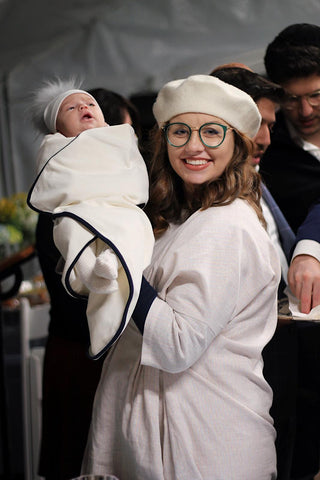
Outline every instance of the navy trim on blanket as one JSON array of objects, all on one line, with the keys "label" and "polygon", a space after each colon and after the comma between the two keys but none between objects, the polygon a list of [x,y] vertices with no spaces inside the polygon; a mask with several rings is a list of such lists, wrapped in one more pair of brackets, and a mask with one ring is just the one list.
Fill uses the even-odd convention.
[{"label": "navy trim on blanket", "polygon": [[142,280],[141,287],[137,303],[134,310],[132,314],[132,318],[140,331],[142,335],[143,334],[146,318],[150,308],[154,300],[157,296],[157,292],[148,282],[143,275]]},{"label": "navy trim on blanket", "polygon": [[70,265],[65,275],[65,286],[67,290],[70,295],[76,298],[83,299],[87,300],[88,296],[88,293],[87,295],[83,295],[78,293],[72,289],[70,282],[70,275],[72,270],[74,269],[75,265],[83,252],[90,244],[96,241],[98,237],[97,236],[93,236],[83,247],[78,253],[78,254]]},{"label": "navy trim on blanket", "polygon": [[93,233],[94,237],[83,247],[73,262],[65,278],[66,284],[68,287],[69,292],[73,296],[84,298],[72,290],[69,281],[69,276],[71,271],[82,252],[86,248],[94,241],[99,238],[115,252],[125,272],[129,287],[129,294],[123,313],[121,322],[117,331],[107,345],[99,352],[95,355],[89,354],[89,357],[94,360],[100,358],[117,340],[123,331],[124,326],[126,322],[129,306],[132,300],[134,288],[133,281],[128,267],[123,256],[114,243],[95,229],[92,225],[82,218],[70,212],[65,211],[57,214],[52,214],[53,220],[62,217],[66,217],[74,219],[84,226]]}]

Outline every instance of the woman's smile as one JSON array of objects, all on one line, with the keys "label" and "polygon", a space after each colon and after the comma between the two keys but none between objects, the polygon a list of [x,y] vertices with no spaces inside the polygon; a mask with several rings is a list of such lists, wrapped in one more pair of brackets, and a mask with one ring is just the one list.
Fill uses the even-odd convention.
[{"label": "woman's smile", "polygon": [[187,168],[196,169],[194,170],[199,170],[204,168],[208,165],[210,161],[209,159],[199,158],[187,158],[183,160],[186,164]]}]

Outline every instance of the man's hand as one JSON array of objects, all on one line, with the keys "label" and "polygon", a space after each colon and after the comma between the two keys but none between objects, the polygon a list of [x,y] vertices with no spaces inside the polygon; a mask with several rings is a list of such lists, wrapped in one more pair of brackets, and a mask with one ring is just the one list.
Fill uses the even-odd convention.
[{"label": "man's hand", "polygon": [[309,313],[311,309],[320,304],[320,262],[315,257],[308,255],[298,255],[292,260],[288,273],[288,282],[292,292],[300,301],[300,309],[302,313]]}]

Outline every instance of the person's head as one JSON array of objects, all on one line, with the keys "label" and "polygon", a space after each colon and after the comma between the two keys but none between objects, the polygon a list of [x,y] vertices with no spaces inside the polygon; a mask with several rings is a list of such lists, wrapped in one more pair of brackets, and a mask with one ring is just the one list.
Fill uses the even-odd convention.
[{"label": "person's head", "polygon": [[133,128],[138,138],[141,138],[141,124],[138,110],[130,100],[115,92],[104,88],[96,88],[88,90],[88,91],[97,101],[105,117],[108,121],[108,125],[119,125],[125,123],[129,123]]},{"label": "person's head", "polygon": [[154,134],[155,149],[150,172],[151,180],[149,210],[153,216],[152,220],[159,232],[167,227],[168,221],[179,221],[184,210],[188,215],[199,208],[207,208],[211,206],[230,203],[237,197],[246,198],[250,201],[258,203],[258,180],[247,161],[248,156],[252,153],[252,143],[251,138],[255,136],[259,128],[261,119],[257,106],[250,96],[238,89],[218,79],[208,75],[194,75],[185,79],[169,82],[159,92],[152,110],[158,125]]},{"label": "person's head", "polygon": [[290,25],[282,30],[267,47],[264,59],[265,66],[268,77],[273,81],[280,84],[286,91],[287,95],[282,104],[282,108],[285,115],[291,122],[303,138],[311,140],[313,136],[320,134],[320,27],[316,25],[304,23]]},{"label": "person's head", "polygon": [[240,67],[234,67],[233,64],[228,64],[215,68],[210,75],[218,78],[242,90],[252,97],[257,105],[261,115],[261,124],[257,133],[253,139],[254,147],[254,151],[251,160],[253,166],[259,165],[262,156],[265,151],[271,142],[270,133],[274,124],[276,119],[275,115],[278,107],[284,97],[284,90],[278,85],[268,80],[262,76],[250,70],[244,65]]},{"label": "person's head", "polygon": [[58,79],[57,80],[44,83],[42,87],[38,89],[34,96],[33,111],[33,119],[35,124],[42,133],[46,134],[59,132],[65,136],[69,137],[73,137],[85,130],[92,128],[102,127],[106,125],[103,113],[100,107],[94,97],[86,91],[78,88],[74,80],[65,81]]},{"label": "person's head", "polygon": [[91,95],[84,91],[74,91],[72,90],[65,93],[65,97],[62,101],[57,113],[55,125],[56,127],[56,131],[67,137],[73,137],[88,129],[107,126],[101,109],[95,99]]},{"label": "person's head", "polygon": [[319,56],[320,42],[320,27],[316,25],[304,23],[290,25],[281,31],[268,45],[265,53],[264,60],[265,67],[268,77],[273,81],[281,85],[295,78],[301,78],[310,76],[316,74],[320,76],[320,60]]}]

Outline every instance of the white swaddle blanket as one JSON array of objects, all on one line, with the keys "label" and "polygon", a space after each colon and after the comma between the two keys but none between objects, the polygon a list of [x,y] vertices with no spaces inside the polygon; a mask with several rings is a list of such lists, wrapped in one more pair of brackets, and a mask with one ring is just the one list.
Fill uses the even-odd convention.
[{"label": "white swaddle blanket", "polygon": [[141,207],[148,201],[148,176],[145,163],[139,151],[134,131],[129,124],[86,130],[76,137],[67,138],[59,133],[46,136],[40,148],[38,159],[38,175],[29,193],[28,200],[30,207],[40,212],[52,212],[55,223],[54,230],[54,241],[65,262],[62,274],[62,281],[68,292],[75,297],[82,296],[86,289],[77,276],[77,263],[83,252],[94,242],[98,242],[101,250],[101,242],[112,249],[117,256],[119,265],[117,290],[107,294],[88,292],[87,316],[90,335],[90,356],[97,358],[116,341],[128,323],[139,295],[143,269],[150,263],[154,242],[154,238],[150,222]]}]

